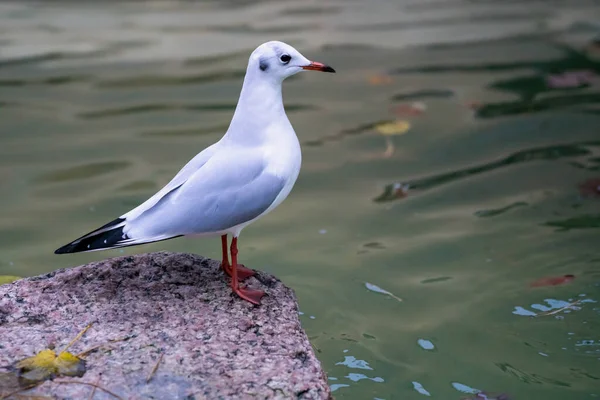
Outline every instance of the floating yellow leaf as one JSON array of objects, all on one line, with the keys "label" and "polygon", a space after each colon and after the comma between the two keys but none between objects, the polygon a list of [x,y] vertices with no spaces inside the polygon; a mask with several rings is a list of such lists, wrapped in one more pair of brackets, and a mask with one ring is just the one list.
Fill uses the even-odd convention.
[{"label": "floating yellow leaf", "polygon": [[400,120],[396,120],[398,121],[388,122],[382,123],[375,125],[375,129],[382,135],[400,135],[406,133],[410,128],[410,123],[406,121]]},{"label": "floating yellow leaf", "polygon": [[0,275],[0,285],[7,284],[19,279],[21,279],[20,277],[16,276],[4,275]]},{"label": "floating yellow leaf", "polygon": [[16,363],[15,365],[19,379],[28,382],[37,382],[53,378],[59,376],[73,376],[82,377],[86,371],[85,361],[74,355],[68,352],[64,351],[57,355],[55,351],[48,349],[44,349],[34,356],[26,358]]}]

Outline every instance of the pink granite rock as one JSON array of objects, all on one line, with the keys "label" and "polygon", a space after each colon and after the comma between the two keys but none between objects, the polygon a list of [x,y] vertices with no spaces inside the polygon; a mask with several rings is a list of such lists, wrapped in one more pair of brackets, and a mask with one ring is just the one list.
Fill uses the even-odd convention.
[{"label": "pink granite rock", "polygon": [[[53,345],[60,351],[88,323],[94,323],[86,334],[68,350],[75,354],[102,344],[86,356],[87,371],[82,378],[57,378],[24,393],[74,399],[87,399],[94,387],[82,384],[60,384],[56,381],[96,383],[124,399],[177,399],[282,398],[331,399],[326,377],[299,322],[297,304],[294,292],[272,276],[259,272],[247,281],[248,285],[268,292],[258,308],[232,295],[228,286],[229,280],[221,272],[216,261],[189,254],[161,252],[111,259],[21,280],[0,287],[0,373],[6,379],[0,379],[0,395],[12,391],[10,365]],[[96,388],[93,399],[115,399],[110,395]],[[146,382],[161,353],[163,358],[151,380]]]}]

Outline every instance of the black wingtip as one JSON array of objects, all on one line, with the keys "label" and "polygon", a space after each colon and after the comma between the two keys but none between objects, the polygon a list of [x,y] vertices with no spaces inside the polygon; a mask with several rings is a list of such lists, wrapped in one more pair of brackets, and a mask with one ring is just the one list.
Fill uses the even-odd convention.
[{"label": "black wingtip", "polygon": [[75,242],[70,243],[59,248],[54,251],[54,254],[65,254],[78,252],[83,250],[77,250],[77,246],[76,245],[77,241],[73,241]]},{"label": "black wingtip", "polygon": [[55,254],[64,254],[69,253],[68,248],[69,245],[67,245],[55,250],[54,253]]},{"label": "black wingtip", "polygon": [[[118,218],[68,244],[61,247],[54,251],[54,254],[65,254],[112,248],[124,239],[123,234],[123,227],[119,225],[125,220],[122,218]],[[116,228],[109,229],[114,226]]]}]

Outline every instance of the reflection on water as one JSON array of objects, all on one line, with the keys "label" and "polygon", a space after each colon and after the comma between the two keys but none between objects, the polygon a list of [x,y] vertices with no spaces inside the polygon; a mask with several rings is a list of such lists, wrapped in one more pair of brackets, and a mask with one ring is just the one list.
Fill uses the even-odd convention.
[{"label": "reflection on water", "polygon": [[76,167],[73,167],[48,173],[43,175],[38,178],[38,182],[43,183],[56,183],[74,180],[85,179],[91,179],[98,176],[127,168],[130,164],[128,162],[118,161],[113,162],[94,163]]},{"label": "reflection on water", "polygon": [[514,376],[518,379],[525,383],[530,384],[543,384],[554,385],[562,387],[570,387],[571,385],[569,383],[549,378],[536,374],[527,373],[514,367],[509,364],[505,363],[498,363],[497,367],[506,373]]},{"label": "reflection on water", "polygon": [[[545,299],[546,305],[536,303],[531,305],[531,308],[543,312],[539,314],[531,310],[526,309],[520,306],[516,306],[512,314],[524,316],[532,316],[553,315],[561,313],[567,314],[574,310],[574,311],[581,310],[581,306],[584,303],[596,303],[596,301],[592,299],[580,299],[574,302],[571,298],[567,301],[554,299]],[[558,315],[554,318],[561,319],[564,317]]]},{"label": "reflection on water", "polygon": [[583,215],[563,220],[559,220],[549,221],[545,223],[545,225],[557,228],[557,231],[567,231],[573,229],[600,228],[600,213],[595,215]]},{"label": "reflection on water", "polygon": [[430,392],[427,391],[419,382],[413,381],[412,383],[415,390],[419,393],[426,396],[431,396]]},{"label": "reflection on water", "polygon": [[[585,399],[598,394],[600,255],[597,247],[600,224],[600,198],[598,194],[600,98],[600,9],[595,2],[491,1],[291,1],[285,2],[104,2],[96,4],[2,2],[0,13],[0,275],[32,275],[117,255],[160,250],[184,251],[219,257],[218,239],[180,239],[134,248],[61,257],[51,254],[59,245],[128,211],[159,189],[197,152],[217,140],[227,128],[236,102],[249,52],[265,40],[289,41],[309,57],[333,65],[339,72],[331,79],[303,73],[285,82],[284,93],[287,110],[303,147],[303,169],[292,195],[279,209],[245,231],[240,240],[243,263],[275,274],[296,291],[302,311],[299,317],[326,371],[336,398],[361,399],[422,398],[457,399]],[[576,275],[570,284],[530,288],[530,281]]]},{"label": "reflection on water", "polygon": [[[345,383],[337,383],[340,379],[333,376],[329,376],[329,380],[337,381],[330,386],[333,392],[345,387],[351,387],[352,382],[358,382],[364,380],[368,380],[377,383],[384,383],[385,381],[382,377],[376,376],[368,376],[366,373],[350,372],[342,378],[351,382]],[[351,371],[357,369],[374,371],[367,361],[357,359],[353,356],[344,356],[344,361],[338,362],[334,365],[339,365],[347,367]],[[348,353],[347,349],[342,352]]]},{"label": "reflection on water", "polygon": [[524,202],[515,202],[504,207],[496,209],[484,210],[479,210],[473,214],[479,217],[487,217],[496,216],[502,214],[515,208],[528,205],[528,203]]},{"label": "reflection on water", "polygon": [[[526,162],[533,162],[541,160],[552,160],[587,155],[593,153],[586,147],[591,146],[597,147],[600,146],[600,142],[588,142],[580,144],[563,145],[523,150],[506,157],[499,160],[468,168],[438,175],[408,181],[402,185],[402,188],[411,188],[421,191],[433,188],[437,186],[474,175],[492,171],[499,168]],[[398,192],[397,185],[399,185],[395,183],[390,185],[386,186],[384,194],[378,197],[375,201],[394,200],[399,196],[391,194]]]}]

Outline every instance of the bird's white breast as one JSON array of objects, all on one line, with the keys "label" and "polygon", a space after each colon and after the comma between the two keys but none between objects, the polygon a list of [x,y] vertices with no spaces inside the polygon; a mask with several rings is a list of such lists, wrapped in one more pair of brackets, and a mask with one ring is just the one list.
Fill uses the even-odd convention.
[{"label": "bird's white breast", "polygon": [[237,237],[243,228],[253,222],[269,213],[284,201],[290,193],[298,177],[301,165],[301,148],[295,133],[289,122],[278,129],[273,125],[268,133],[270,137],[260,148],[264,155],[266,165],[265,172],[279,177],[284,179],[285,183],[283,188],[270,206],[260,215],[252,220],[239,225],[227,231]]},{"label": "bird's white breast", "polygon": [[269,133],[270,139],[265,144],[265,155],[266,167],[265,172],[280,177],[286,181],[284,187],[271,206],[267,209],[263,215],[269,212],[276,207],[288,196],[292,189],[299,174],[301,163],[301,148],[295,132],[287,120],[283,126],[272,126]]}]

